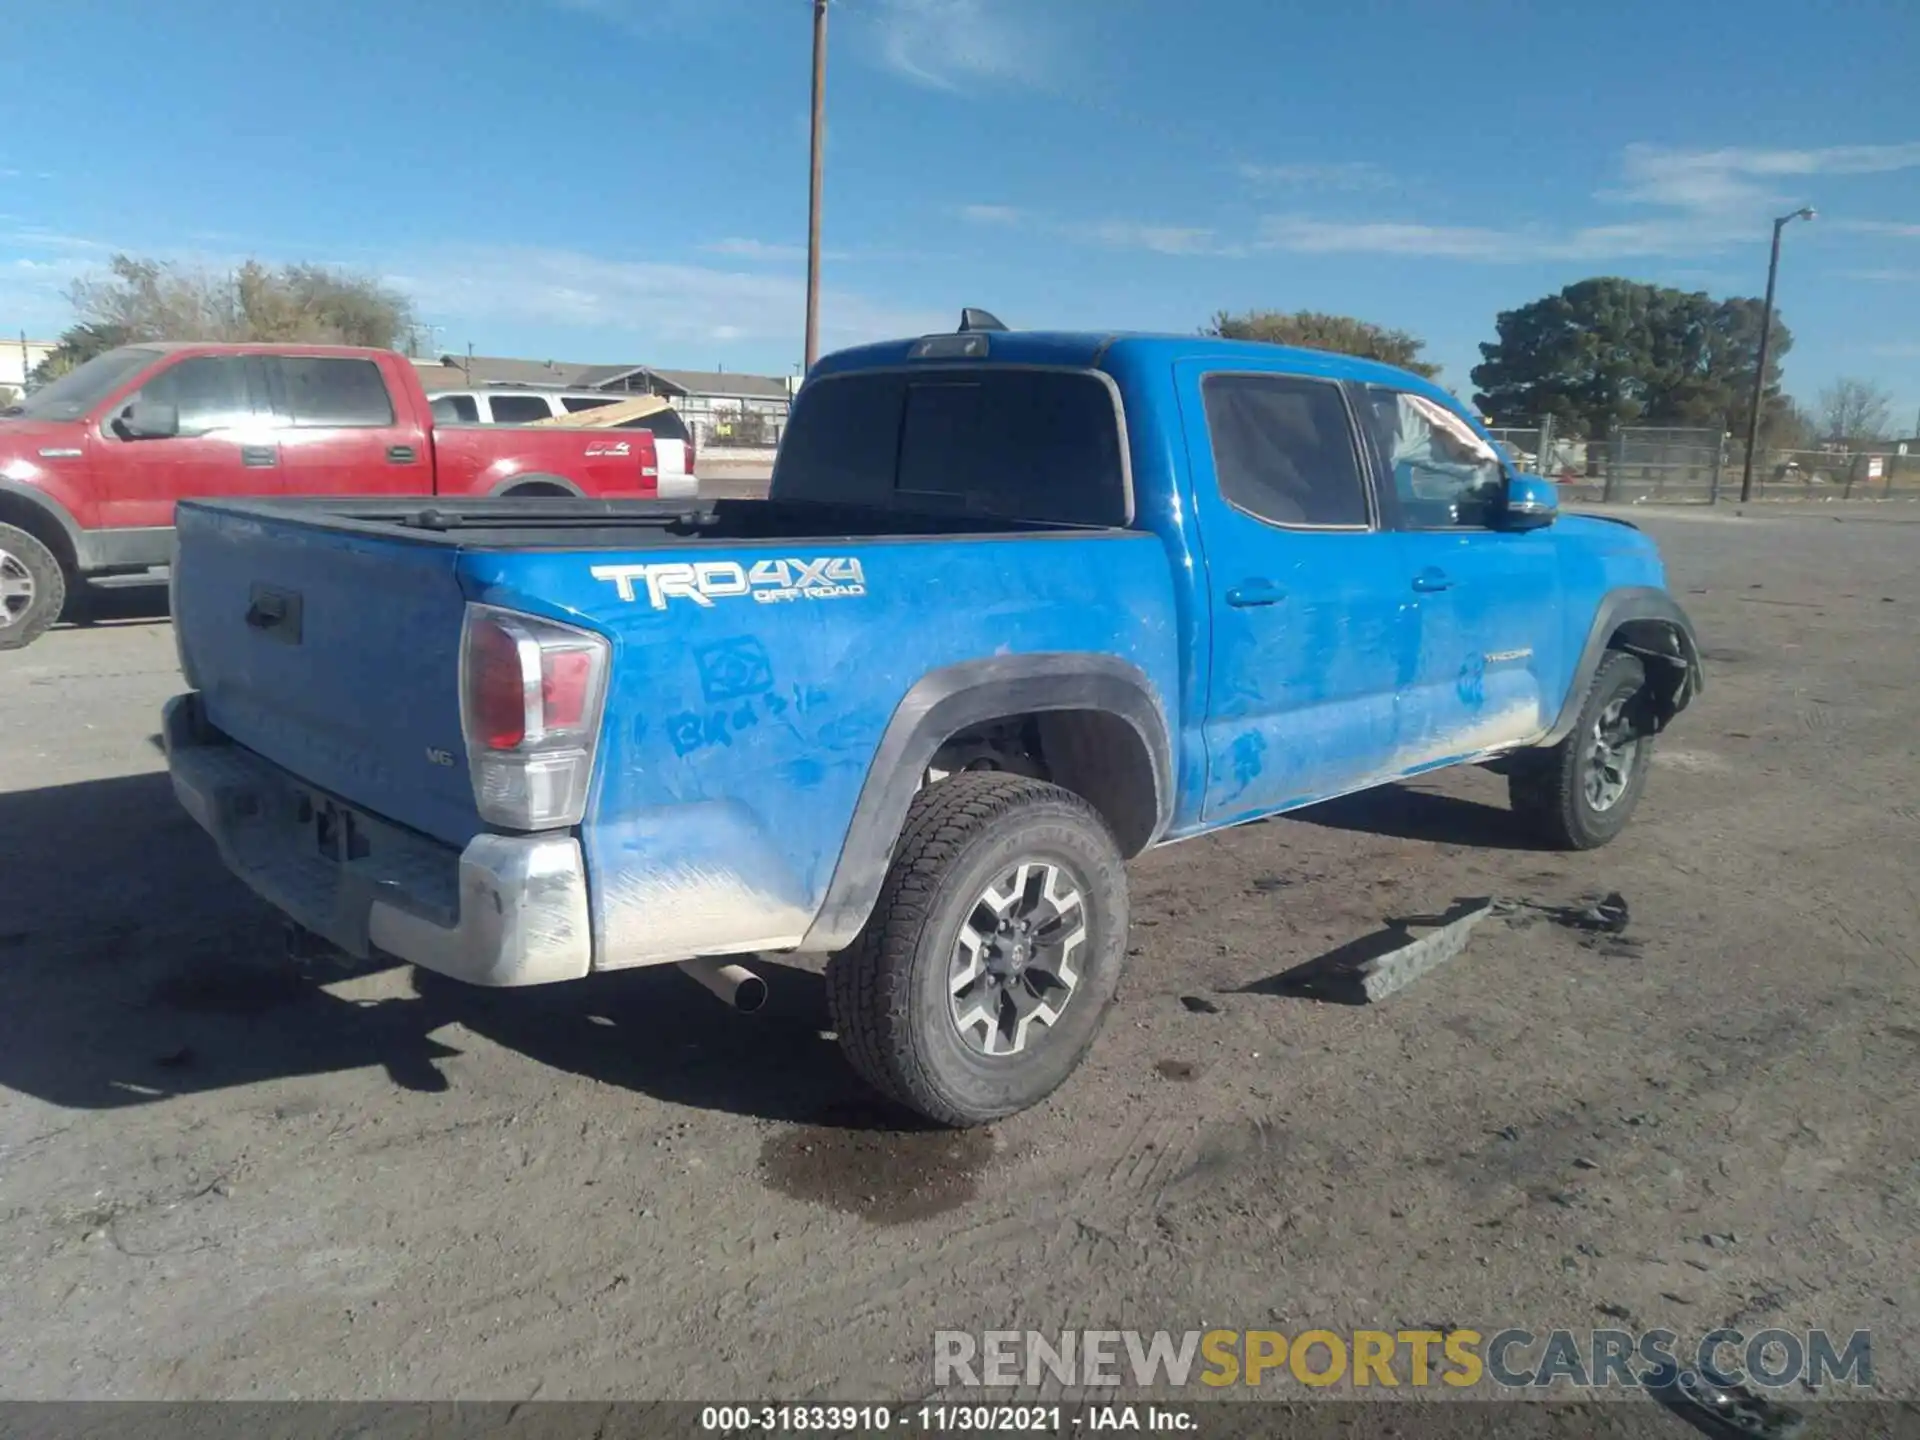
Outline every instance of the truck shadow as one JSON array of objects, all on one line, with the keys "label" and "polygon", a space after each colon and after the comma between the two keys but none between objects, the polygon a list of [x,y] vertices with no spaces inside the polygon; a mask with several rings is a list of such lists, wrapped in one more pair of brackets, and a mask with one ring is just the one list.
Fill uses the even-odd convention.
[{"label": "truck shadow", "polygon": [[168,587],[164,581],[108,586],[80,586],[71,592],[58,624],[58,628],[79,629],[161,622],[170,619]]},{"label": "truck shadow", "polygon": [[[285,958],[282,922],[223,868],[211,844],[175,803],[165,774],[152,773],[0,794],[0,1084],[60,1107],[111,1108],[377,1066],[400,1088],[432,1092],[457,1088],[476,1035],[547,1065],[675,1104],[819,1126],[900,1128],[901,1119],[872,1105],[830,1037],[821,977],[790,965],[755,962],[770,988],[766,1008],[751,1017],[734,1014],[672,968],[600,975],[570,985],[490,992],[389,964],[304,971]],[[341,988],[376,999],[344,998],[328,982],[390,971],[386,978]]]},{"label": "truck shadow", "polygon": [[1440,844],[1520,851],[1542,848],[1509,809],[1395,782],[1291,812],[1285,818],[1323,827]]}]

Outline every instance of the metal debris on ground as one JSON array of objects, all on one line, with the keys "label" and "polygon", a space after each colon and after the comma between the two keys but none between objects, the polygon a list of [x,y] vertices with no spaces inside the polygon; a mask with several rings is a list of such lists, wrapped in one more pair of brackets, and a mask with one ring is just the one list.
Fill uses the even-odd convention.
[{"label": "metal debris on ground", "polygon": [[1767,1399],[1739,1385],[1721,1385],[1690,1372],[1677,1383],[1654,1393],[1654,1399],[1707,1435],[1732,1440],[1790,1440],[1801,1433],[1807,1420],[1799,1410]]},{"label": "metal debris on ground", "polygon": [[1625,933],[1629,920],[1629,912],[1626,900],[1619,892],[1610,892],[1599,900],[1587,905],[1567,907],[1555,916],[1558,922],[1573,928],[1615,935]]},{"label": "metal debris on ground", "polygon": [[1549,905],[1527,900],[1507,898],[1494,901],[1493,913],[1515,928],[1525,928],[1543,919],[1561,927],[1580,932],[1582,946],[1608,955],[1631,956],[1639,952],[1643,941],[1625,936],[1631,918],[1628,903],[1620,892],[1614,891],[1601,896],[1584,898],[1568,905]]},{"label": "metal debris on ground", "polygon": [[1486,897],[1458,901],[1443,914],[1388,919],[1382,928],[1249,989],[1356,1004],[1376,1003],[1461,952],[1473,928],[1494,912],[1494,902]]}]

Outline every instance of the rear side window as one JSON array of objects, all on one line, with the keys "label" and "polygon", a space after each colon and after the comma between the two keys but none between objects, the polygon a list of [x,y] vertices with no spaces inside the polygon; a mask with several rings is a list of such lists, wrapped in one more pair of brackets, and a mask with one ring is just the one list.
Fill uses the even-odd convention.
[{"label": "rear side window", "polygon": [[386,385],[377,365],[369,360],[332,357],[279,356],[268,361],[281,381],[283,402],[295,427],[338,428],[386,427],[394,424],[394,413]]},{"label": "rear side window", "polygon": [[499,424],[525,424],[550,418],[553,413],[547,397],[539,395],[508,395],[497,394],[488,397],[493,422]]},{"label": "rear side window", "polygon": [[906,374],[881,372],[825,378],[804,389],[784,436],[770,493],[774,499],[872,504],[1071,523],[1123,525],[1131,520],[1119,416],[1108,385],[1091,373],[1010,368]]},{"label": "rear side window", "polygon": [[576,413],[601,408],[617,402],[617,397],[595,398],[570,396],[562,398],[562,404],[567,413]]},{"label": "rear side window", "polygon": [[430,407],[434,418],[439,421],[475,423],[479,420],[476,401],[471,396],[457,395],[440,397],[432,401]]},{"label": "rear side window", "polygon": [[1207,375],[1202,388],[1219,489],[1229,503],[1254,517],[1278,525],[1323,528],[1365,528],[1369,522],[1366,491],[1345,402],[1336,385],[1289,375]]},{"label": "rear side window", "polygon": [[239,356],[207,356],[185,359],[150,378],[134,398],[146,402],[177,407],[180,436],[193,436],[258,422],[271,423],[271,408],[264,396],[250,393],[245,359]]}]

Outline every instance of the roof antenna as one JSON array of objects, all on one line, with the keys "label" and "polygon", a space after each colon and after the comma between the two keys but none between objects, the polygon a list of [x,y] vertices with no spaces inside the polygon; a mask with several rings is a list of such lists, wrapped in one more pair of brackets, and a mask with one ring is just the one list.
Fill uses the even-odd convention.
[{"label": "roof antenna", "polygon": [[1008,327],[990,312],[983,309],[968,307],[963,309],[958,332],[963,333],[982,331],[1006,331]]}]

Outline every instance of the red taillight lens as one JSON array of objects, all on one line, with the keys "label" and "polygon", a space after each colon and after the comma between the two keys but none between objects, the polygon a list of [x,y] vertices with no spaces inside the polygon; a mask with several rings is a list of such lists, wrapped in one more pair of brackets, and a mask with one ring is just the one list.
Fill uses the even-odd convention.
[{"label": "red taillight lens", "polygon": [[577,731],[583,724],[593,691],[596,655],[587,650],[542,650],[541,693],[544,729]]},{"label": "red taillight lens", "polygon": [[476,603],[468,608],[462,667],[462,717],[469,769],[479,813],[488,823],[523,831],[578,824],[584,815],[611,659],[610,642],[594,632]]},{"label": "red taillight lens", "polygon": [[511,750],[525,741],[527,722],[527,686],[519,639],[500,623],[482,619],[471,626],[468,636],[467,665],[467,699],[472,737],[487,749]]}]

